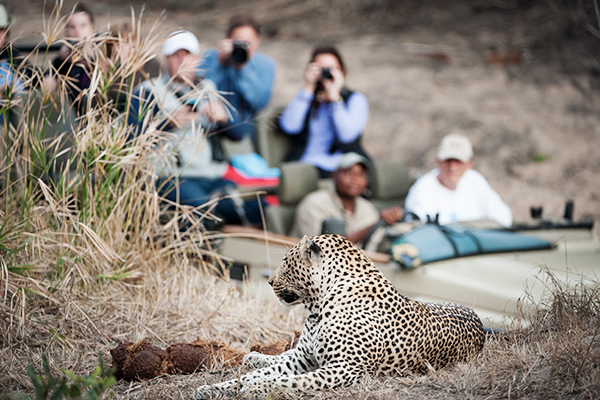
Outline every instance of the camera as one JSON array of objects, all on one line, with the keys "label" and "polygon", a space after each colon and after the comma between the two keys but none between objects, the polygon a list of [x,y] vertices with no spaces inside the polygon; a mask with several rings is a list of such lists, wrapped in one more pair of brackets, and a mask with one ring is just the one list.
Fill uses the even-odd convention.
[{"label": "camera", "polygon": [[241,65],[245,63],[248,59],[248,43],[240,40],[236,40],[233,44],[233,49],[230,56],[232,63],[237,65]]},{"label": "camera", "polygon": [[321,72],[322,79],[331,80],[333,80],[333,76],[331,73],[330,68],[323,68],[322,67]]}]

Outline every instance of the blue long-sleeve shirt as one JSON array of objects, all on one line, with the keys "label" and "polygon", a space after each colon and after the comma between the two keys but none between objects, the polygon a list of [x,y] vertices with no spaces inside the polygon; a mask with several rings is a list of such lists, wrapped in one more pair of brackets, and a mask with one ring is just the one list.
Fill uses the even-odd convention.
[{"label": "blue long-sleeve shirt", "polygon": [[[12,66],[8,60],[0,60],[0,89],[3,90],[10,88],[9,93],[17,93],[25,90],[25,86],[23,83],[15,73]],[[5,113],[10,113],[10,110],[5,110],[5,102],[2,98],[0,101],[0,109],[2,109],[2,112],[0,112],[0,125],[4,125],[5,119],[4,117]]]},{"label": "blue long-sleeve shirt", "polygon": [[261,53],[254,53],[252,57],[241,69],[237,69],[232,66],[220,64],[217,49],[209,49],[204,54],[197,72],[198,76],[212,81],[233,109],[233,120],[221,128],[227,130],[227,136],[235,140],[241,140],[245,135],[249,135],[254,142],[254,124],[256,115],[268,104],[271,98],[275,74],[275,63],[272,58]]},{"label": "blue long-sleeve shirt", "polygon": [[[332,103],[322,103],[317,109],[317,114],[309,118],[309,135],[306,147],[302,156],[301,161],[318,167],[327,171],[335,171],[342,153],[338,152],[333,154],[329,152],[335,138],[344,143],[354,142],[364,130],[368,119],[369,108],[366,96],[359,92],[353,92],[346,103],[342,101]],[[303,131],[306,116],[309,111],[310,105],[314,95],[302,88],[285,109],[280,118],[279,123],[284,132],[291,135],[297,135]]]}]

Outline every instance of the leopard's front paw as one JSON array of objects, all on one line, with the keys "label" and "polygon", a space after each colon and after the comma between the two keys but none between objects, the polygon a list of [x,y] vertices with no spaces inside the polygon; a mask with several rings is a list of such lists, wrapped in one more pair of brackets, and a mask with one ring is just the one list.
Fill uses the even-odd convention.
[{"label": "leopard's front paw", "polygon": [[195,390],[194,395],[194,400],[203,400],[214,399],[220,397],[233,397],[244,391],[244,388],[239,388],[239,382],[235,380],[228,381],[212,385],[208,385],[200,386]]},{"label": "leopard's front paw", "polygon": [[210,385],[205,385],[197,388],[194,393],[194,399],[197,400],[207,400],[216,398],[219,394],[220,392],[216,390]]},{"label": "leopard's front paw", "polygon": [[255,351],[253,351],[245,356],[244,361],[245,364],[252,366],[255,368],[261,368],[266,367],[271,365],[270,357],[262,354]]}]

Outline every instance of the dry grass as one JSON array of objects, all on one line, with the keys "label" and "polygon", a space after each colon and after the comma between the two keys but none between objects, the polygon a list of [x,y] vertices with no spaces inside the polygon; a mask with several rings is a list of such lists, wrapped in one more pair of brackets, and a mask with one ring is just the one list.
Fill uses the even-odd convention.
[{"label": "dry grass", "polygon": [[[221,262],[203,226],[204,218],[212,218],[208,209],[195,210],[181,206],[172,214],[157,195],[148,161],[155,144],[168,137],[156,129],[157,121],[147,120],[147,133],[128,143],[129,130],[124,123],[124,114],[116,112],[105,95],[108,87],[115,83],[131,92],[131,79],[150,56],[163,34],[157,26],[145,26],[140,18],[132,17],[136,50],[126,63],[115,63],[102,54],[102,43],[122,39],[103,34],[88,44],[94,51],[80,54],[85,57],[95,53],[92,86],[88,94],[87,111],[75,122],[72,163],[77,163],[73,177],[51,181],[44,178],[51,169],[45,157],[53,142],[43,136],[44,122],[33,116],[33,123],[22,123],[3,133],[0,146],[2,161],[0,172],[0,302],[0,393],[31,391],[26,365],[40,367],[42,355],[47,355],[55,372],[62,367],[79,374],[88,373],[96,366],[99,349],[105,354],[122,342],[146,339],[159,346],[196,339],[219,339],[248,351],[251,345],[288,337],[302,325],[303,310],[295,309],[286,314],[270,302],[249,296],[247,291],[210,275]],[[482,353],[467,362],[422,376],[412,376],[369,380],[349,388],[305,397],[328,399],[396,399],[599,398],[600,392],[600,291],[597,283],[567,288],[548,275],[553,296],[538,306],[530,327],[490,336]],[[188,399],[197,385],[220,381],[238,375],[240,371],[215,369],[186,376],[167,376],[136,383],[119,382],[112,390],[116,399]],[[45,41],[55,42],[65,23],[58,8],[45,28]],[[44,97],[64,101],[68,82],[62,81],[57,92],[43,91]],[[25,103],[11,105],[25,114],[32,106]],[[192,229],[179,230],[183,220]]]},{"label": "dry grass", "polygon": [[[600,289],[596,281],[569,288],[554,280],[552,275],[548,274],[543,277],[551,286],[553,295],[545,300],[531,317],[531,325],[525,329],[514,329],[502,334],[489,335],[482,353],[463,363],[421,376],[394,377],[368,380],[352,387],[321,393],[306,393],[305,398],[326,399],[487,399],[514,398],[541,399],[597,399],[600,391]],[[113,389],[118,399],[141,399],[146,398],[187,399],[198,385],[235,378],[241,371],[235,370],[214,370],[187,376],[160,377],[151,381],[131,384],[120,382]],[[265,316],[257,316],[259,321],[265,321]]]},{"label": "dry grass", "polygon": [[[149,117],[144,120],[145,133],[132,139],[125,112],[117,110],[109,95],[109,88],[119,87],[129,100],[135,77],[167,35],[156,24],[149,25],[132,15],[133,32],[128,38],[112,37],[104,31],[72,48],[72,54],[88,62],[91,86],[80,95],[84,111],[71,120],[69,108],[63,108],[70,82],[51,69],[35,70],[29,81],[49,82],[47,74],[57,81],[56,90],[43,84],[37,92],[14,94],[2,101],[2,111],[10,111],[14,118],[11,125],[5,126],[0,139],[1,160],[0,177],[0,332],[0,393],[31,389],[26,370],[27,365],[41,366],[41,354],[48,355],[53,369],[66,368],[77,373],[89,372],[97,362],[98,349],[106,354],[120,342],[146,338],[163,347],[169,343],[216,338],[241,345],[260,343],[293,334],[293,325],[271,305],[248,297],[232,285],[213,276],[212,271],[226,267],[215,250],[217,244],[204,228],[205,219],[213,219],[211,204],[195,209],[165,202],[157,193],[152,159],[156,161],[158,143],[168,142],[169,134],[156,129],[160,121]],[[49,45],[57,41],[66,21],[58,4],[45,25],[44,41]],[[105,52],[107,45],[127,41],[134,49],[127,59],[111,59]],[[32,64],[48,65],[48,55],[38,50],[28,57]],[[51,137],[48,131],[68,120],[69,125]],[[25,70],[24,62],[16,69],[19,74]],[[196,96],[210,95],[198,88]],[[60,116],[48,118],[51,109]]]}]

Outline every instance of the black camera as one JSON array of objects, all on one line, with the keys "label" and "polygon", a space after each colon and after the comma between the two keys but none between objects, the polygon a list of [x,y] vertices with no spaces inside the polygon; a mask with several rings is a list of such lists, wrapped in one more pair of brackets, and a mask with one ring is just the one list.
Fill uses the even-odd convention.
[{"label": "black camera", "polygon": [[331,73],[330,68],[322,68],[321,71],[322,79],[331,80],[333,80],[333,76]]},{"label": "black camera", "polygon": [[245,63],[248,59],[248,43],[240,40],[236,40],[233,44],[233,49],[230,56],[232,63],[237,65],[241,65]]}]

